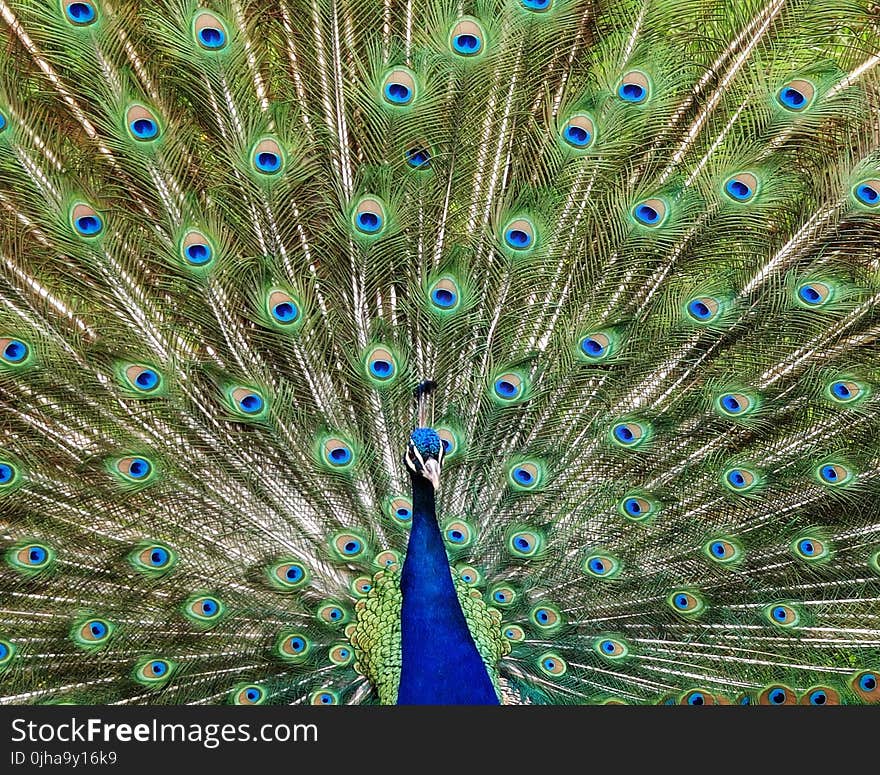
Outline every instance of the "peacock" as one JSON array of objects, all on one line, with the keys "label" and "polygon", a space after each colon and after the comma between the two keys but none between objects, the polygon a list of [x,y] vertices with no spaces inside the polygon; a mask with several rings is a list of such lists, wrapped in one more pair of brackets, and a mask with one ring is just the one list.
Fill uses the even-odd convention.
[{"label": "peacock", "polygon": [[880,702],[880,10],[869,0],[0,0],[0,521],[0,696],[5,704],[510,704],[836,705]]}]

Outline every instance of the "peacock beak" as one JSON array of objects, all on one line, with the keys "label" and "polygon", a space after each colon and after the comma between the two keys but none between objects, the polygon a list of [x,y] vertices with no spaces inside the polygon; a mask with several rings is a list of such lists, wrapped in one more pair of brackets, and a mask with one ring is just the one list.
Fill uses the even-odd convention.
[{"label": "peacock beak", "polygon": [[422,475],[432,482],[435,491],[439,490],[440,482],[440,474],[441,468],[439,460],[432,458],[427,458],[424,462],[422,469]]}]

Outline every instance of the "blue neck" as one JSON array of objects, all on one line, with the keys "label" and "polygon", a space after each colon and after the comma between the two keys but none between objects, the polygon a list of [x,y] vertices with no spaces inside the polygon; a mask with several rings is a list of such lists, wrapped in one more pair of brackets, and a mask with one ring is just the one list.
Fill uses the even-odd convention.
[{"label": "blue neck", "polygon": [[401,580],[402,600],[401,624],[402,630],[402,668],[397,704],[450,705],[498,704],[497,695],[464,618],[452,580],[448,558],[436,518],[433,486],[423,476],[413,476],[413,515],[411,532]]}]

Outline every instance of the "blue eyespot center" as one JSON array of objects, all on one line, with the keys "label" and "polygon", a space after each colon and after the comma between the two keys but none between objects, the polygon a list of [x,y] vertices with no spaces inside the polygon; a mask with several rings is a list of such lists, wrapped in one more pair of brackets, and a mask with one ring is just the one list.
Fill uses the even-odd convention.
[{"label": "blue eyespot center", "polygon": [[81,234],[85,236],[93,236],[97,234],[102,230],[103,226],[102,222],[99,216],[95,215],[86,215],[76,218],[75,223],[76,230]]},{"label": "blue eyespot center", "polygon": [[834,396],[842,400],[846,400],[853,397],[853,392],[845,382],[839,381],[832,384],[831,389]]},{"label": "blue eyespot center", "polygon": [[456,52],[465,55],[472,55],[478,53],[482,47],[482,41],[476,35],[469,33],[462,33],[454,37],[453,42],[453,47]]},{"label": "blue eyespot center", "polygon": [[425,148],[412,148],[407,150],[405,155],[407,163],[409,166],[416,169],[421,168],[428,168],[430,165],[431,158],[429,150]]},{"label": "blue eyespot center", "polygon": [[709,307],[701,299],[693,299],[688,305],[688,311],[691,316],[699,320],[706,320],[711,317],[712,313]]},{"label": "blue eyespot center", "polygon": [[839,480],[839,475],[837,469],[832,465],[826,465],[821,468],[820,473],[821,477],[826,481],[831,482],[835,482]]},{"label": "blue eyespot center", "polygon": [[592,558],[589,562],[589,568],[595,573],[600,575],[606,573],[606,569],[605,564],[600,558]]},{"label": "blue eyespot center", "polygon": [[741,412],[743,407],[737,397],[731,394],[725,394],[721,399],[721,403],[724,409],[728,412],[734,414]]},{"label": "blue eyespot center", "polygon": [[877,677],[873,674],[868,673],[860,677],[859,682],[859,687],[864,691],[874,691],[877,687]]},{"label": "blue eyespot center", "polygon": [[347,555],[353,555],[359,552],[361,548],[361,543],[356,540],[350,540],[344,544],[343,549],[343,553]]},{"label": "blue eyespot center", "polygon": [[769,699],[772,704],[783,704],[786,699],[786,695],[784,691],[780,689],[773,689],[769,695]]},{"label": "blue eyespot center", "polygon": [[784,622],[787,618],[788,614],[786,609],[781,606],[777,606],[772,609],[771,615],[775,621]]},{"label": "blue eyespot center", "polygon": [[791,86],[789,86],[782,89],[779,96],[780,102],[786,107],[793,110],[801,110],[806,104],[807,100],[805,95],[798,90]]},{"label": "blue eyespot center", "polygon": [[826,692],[819,690],[810,693],[809,700],[810,704],[815,705],[823,705],[827,703],[828,698]]},{"label": "blue eyespot center", "polygon": [[464,541],[465,537],[464,533],[460,530],[456,529],[452,529],[447,532],[448,539],[455,543],[460,543]]},{"label": "blue eyespot center", "polygon": [[536,612],[535,617],[538,622],[542,624],[546,624],[550,620],[550,616],[549,612],[544,609],[540,609]]},{"label": "blue eyespot center", "polygon": [[444,288],[435,288],[431,294],[431,298],[436,305],[443,308],[449,308],[455,305],[457,298],[456,294],[451,290]]},{"label": "blue eyespot center", "polygon": [[515,538],[514,543],[515,547],[523,551],[526,551],[532,548],[532,544],[530,540],[523,536],[519,536]]},{"label": "blue eyespot center", "polygon": [[135,379],[135,384],[141,389],[146,391],[156,387],[160,381],[157,373],[150,369],[144,369],[139,373]]},{"label": "blue eyespot center", "polygon": [[246,414],[255,414],[261,411],[264,405],[263,399],[255,393],[250,393],[239,400],[239,406]]},{"label": "blue eyespot center", "polygon": [[159,677],[163,676],[167,671],[167,666],[164,662],[156,660],[150,663],[149,668],[153,675]]},{"label": "blue eyespot center", "polygon": [[291,302],[286,301],[276,304],[272,309],[272,314],[274,318],[280,322],[287,323],[295,321],[298,318],[299,314],[298,308]]},{"label": "blue eyespot center", "polygon": [[130,128],[133,134],[139,139],[146,140],[153,139],[158,133],[158,126],[153,120],[146,118],[139,118],[130,123]]},{"label": "blue eyespot center", "polygon": [[736,488],[743,488],[746,484],[746,478],[740,470],[734,469],[728,473],[728,480],[731,485]]},{"label": "blue eyespot center", "polygon": [[674,604],[676,608],[683,610],[688,608],[689,602],[688,597],[683,594],[679,594],[674,597]]},{"label": "blue eyespot center", "polygon": [[515,468],[513,473],[514,477],[520,484],[527,485],[532,484],[536,477],[527,469],[522,467]]},{"label": "blue eyespot center", "polygon": [[622,443],[626,444],[631,443],[635,440],[635,435],[631,428],[624,424],[615,426],[613,432],[616,439]]},{"label": "blue eyespot center", "polygon": [[202,265],[208,262],[211,258],[212,254],[212,250],[210,246],[204,243],[194,243],[187,246],[184,251],[185,256],[188,262],[194,265]]},{"label": "blue eyespot center", "polygon": [[370,362],[369,368],[371,373],[376,377],[381,379],[390,377],[393,373],[394,369],[393,363],[387,360],[381,359],[377,359]]},{"label": "blue eyespot center", "polygon": [[382,224],[382,219],[378,214],[369,211],[365,211],[357,214],[356,221],[358,227],[362,232],[373,233],[379,230]]},{"label": "blue eyespot center", "polygon": [[14,469],[10,465],[6,464],[0,464],[0,485],[4,485],[9,483],[13,479],[15,474]]},{"label": "blue eyespot center", "polygon": [[518,386],[507,380],[503,379],[498,379],[495,383],[495,390],[502,398],[513,398],[517,396],[519,391]]},{"label": "blue eyespot center", "polygon": [[876,205],[880,200],[880,192],[870,184],[862,183],[857,186],[856,191],[856,197],[864,204],[871,206]]},{"label": "blue eyespot center", "polygon": [[804,539],[799,542],[799,549],[801,553],[810,556],[814,555],[816,552],[815,546],[811,540],[807,539]]},{"label": "blue eyespot center", "polygon": [[522,5],[529,10],[538,11],[545,11],[550,7],[552,0],[521,0]]},{"label": "blue eyespot center", "polygon": [[594,358],[602,356],[606,352],[606,347],[594,338],[588,337],[582,341],[581,347],[584,353],[589,356]]},{"label": "blue eyespot center", "polygon": [[296,565],[292,565],[287,568],[285,575],[288,581],[294,582],[298,581],[303,578],[304,573],[302,568]]},{"label": "blue eyespot center", "polygon": [[260,151],[256,157],[256,165],[260,171],[270,173],[278,171],[281,166],[281,158],[278,154],[268,151]]},{"label": "blue eyespot center", "polygon": [[326,693],[320,695],[320,700],[321,704],[333,704],[333,697]]},{"label": "blue eyespot center", "polygon": [[298,636],[295,636],[290,639],[289,643],[290,649],[296,653],[301,652],[305,647],[305,643],[304,639]]},{"label": "blue eyespot center", "polygon": [[627,513],[632,516],[640,516],[643,512],[643,507],[638,498],[627,498],[624,503],[624,507]]},{"label": "blue eyespot center", "polygon": [[89,629],[91,634],[94,638],[99,639],[103,637],[107,632],[107,627],[101,622],[91,622]]},{"label": "blue eyespot center", "polygon": [[82,2],[74,2],[66,5],[66,13],[70,21],[76,24],[87,24],[91,22],[95,19],[96,15],[95,9],[88,3]]},{"label": "blue eyespot center", "polygon": [[653,225],[659,222],[661,216],[657,210],[649,205],[645,204],[640,204],[635,211],[635,218],[646,225]]},{"label": "blue eyespot center", "polygon": [[252,688],[247,690],[245,694],[247,700],[253,702],[257,701],[260,697],[260,692],[257,690]]},{"label": "blue eyespot center", "polygon": [[24,360],[28,353],[28,346],[23,342],[19,340],[12,340],[8,342],[3,351],[3,357],[7,362],[14,363],[18,363]]},{"label": "blue eyespot center", "polygon": [[39,565],[46,561],[48,555],[45,549],[36,546],[30,548],[28,552],[28,562],[33,565]]},{"label": "blue eyespot center", "polygon": [[704,695],[698,692],[695,692],[689,696],[688,701],[688,705],[695,705],[699,706],[705,704],[705,700]]},{"label": "blue eyespot center", "polygon": [[801,300],[810,305],[816,305],[822,302],[823,298],[822,294],[814,287],[810,285],[804,285],[799,289],[798,293]]},{"label": "blue eyespot center", "polygon": [[140,458],[134,458],[129,462],[128,474],[131,478],[138,479],[143,478],[149,474],[151,469],[151,464],[146,459]]},{"label": "blue eyespot center", "polygon": [[592,137],[591,133],[583,127],[575,124],[568,124],[565,128],[563,134],[564,139],[571,145],[580,148],[585,147],[590,144]]},{"label": "blue eyespot center", "polygon": [[0,661],[4,660],[9,656],[10,650],[8,646],[4,643],[0,641]]},{"label": "blue eyespot center", "polygon": [[645,88],[640,84],[628,82],[621,84],[618,90],[618,94],[620,98],[628,102],[634,103],[638,103],[644,100],[647,93]]},{"label": "blue eyespot center", "polygon": [[737,179],[732,179],[726,183],[725,190],[731,197],[739,201],[745,201],[752,197],[752,188],[742,181]]},{"label": "blue eyespot center", "polygon": [[507,601],[507,595],[502,591],[496,591],[492,597],[499,603],[503,603]]},{"label": "blue eyespot center", "polygon": [[388,100],[396,104],[405,104],[411,101],[412,97],[412,91],[407,85],[396,82],[390,82],[385,87],[385,95]]},{"label": "blue eyespot center", "polygon": [[169,553],[164,549],[157,547],[150,552],[150,563],[154,566],[160,566],[164,565],[169,561]]},{"label": "blue eyespot center", "polygon": [[511,248],[522,250],[528,248],[532,242],[532,238],[530,234],[524,230],[515,228],[511,228],[505,232],[505,240]]},{"label": "blue eyespot center", "polygon": [[726,554],[726,548],[724,542],[717,541],[712,543],[710,549],[713,555],[719,558],[724,558]]},{"label": "blue eyespot center", "polygon": [[222,29],[214,27],[206,26],[199,30],[198,35],[199,39],[203,46],[210,49],[216,49],[220,48],[225,44],[226,36]]}]

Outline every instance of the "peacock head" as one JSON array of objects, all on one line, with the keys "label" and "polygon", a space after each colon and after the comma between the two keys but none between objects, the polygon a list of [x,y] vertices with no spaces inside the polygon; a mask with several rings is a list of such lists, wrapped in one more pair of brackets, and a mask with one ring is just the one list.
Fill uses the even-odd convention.
[{"label": "peacock head", "polygon": [[414,476],[422,476],[431,482],[435,490],[439,489],[439,482],[441,466],[444,450],[439,435],[434,429],[426,427],[418,427],[411,434],[405,457],[405,463]]}]

